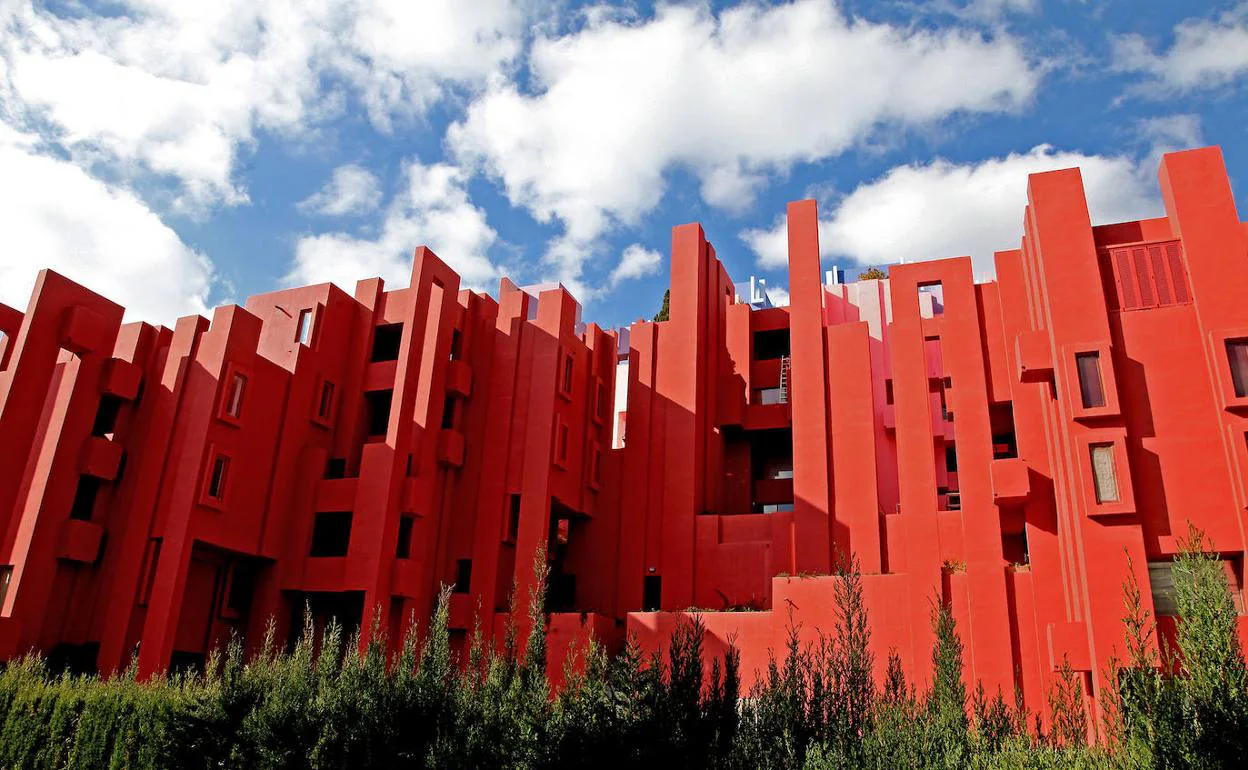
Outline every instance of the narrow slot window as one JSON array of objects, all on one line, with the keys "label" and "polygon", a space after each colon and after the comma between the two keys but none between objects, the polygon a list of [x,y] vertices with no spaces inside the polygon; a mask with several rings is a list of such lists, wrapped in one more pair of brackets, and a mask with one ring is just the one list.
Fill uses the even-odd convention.
[{"label": "narrow slot window", "polygon": [[452,429],[455,427],[456,407],[456,401],[452,396],[447,395],[444,402],[441,425],[442,429]]},{"label": "narrow slot window", "polygon": [[216,501],[222,501],[224,497],[229,467],[229,458],[223,455],[218,455],[213,459],[207,490],[207,497]]},{"label": "narrow slot window", "polygon": [[247,377],[240,373],[235,372],[231,375],[229,387],[227,394],[225,413],[228,417],[235,419],[240,418],[243,406],[245,393],[247,382]]},{"label": "narrow slot window", "polygon": [[1106,406],[1106,402],[1100,363],[1100,356],[1098,352],[1089,352],[1076,354],[1076,365],[1080,388],[1081,401],[1084,408],[1097,408]]},{"label": "narrow slot window", "polygon": [[414,524],[414,518],[409,516],[402,516],[399,523],[398,540],[396,546],[396,558],[401,559],[409,559],[411,552],[411,541]]},{"label": "narrow slot window", "polygon": [[652,612],[659,611],[661,607],[662,584],[662,580],[661,576],[653,575],[646,575],[643,580],[643,605],[642,610],[646,612]]},{"label": "narrow slot window", "polygon": [[88,521],[92,519],[101,483],[100,479],[91,476],[83,475],[79,479],[69,514],[71,519]]},{"label": "narrow slot window", "polygon": [[472,567],[472,563],[471,559],[458,559],[456,563],[456,576],[453,593],[468,593],[470,589]]},{"label": "narrow slot window", "polygon": [[565,354],[563,361],[562,373],[560,389],[564,395],[571,395],[573,389],[574,375],[574,361],[571,354]]},{"label": "narrow slot window", "polygon": [[297,339],[298,343],[305,346],[310,344],[312,335],[313,317],[313,311],[310,309],[304,309],[299,311],[297,331]]},{"label": "narrow slot window", "polygon": [[561,466],[566,465],[568,458],[570,438],[570,431],[569,426],[561,422],[557,422],[556,452],[556,463]]},{"label": "narrow slot window", "polygon": [[1091,464],[1094,482],[1096,502],[1100,504],[1120,501],[1120,494],[1116,471],[1113,444],[1100,444],[1090,446]]},{"label": "narrow slot window", "polygon": [[513,543],[517,542],[520,523],[521,497],[519,494],[511,494],[509,500],[508,515],[504,540],[509,543]]},{"label": "narrow slot window", "polygon": [[322,384],[318,405],[317,414],[318,418],[324,421],[328,421],[331,417],[335,387],[332,382],[326,381]]},{"label": "narrow slot window", "polygon": [[1226,347],[1235,396],[1239,398],[1248,397],[1248,340],[1226,340]]}]

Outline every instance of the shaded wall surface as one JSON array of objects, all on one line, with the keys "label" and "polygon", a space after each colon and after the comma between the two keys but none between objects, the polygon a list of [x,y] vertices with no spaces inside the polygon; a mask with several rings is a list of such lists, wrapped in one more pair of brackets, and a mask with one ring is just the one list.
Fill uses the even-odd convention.
[{"label": "shaded wall surface", "polygon": [[1016,247],[996,253],[996,281],[975,283],[970,257],[894,265],[887,279],[825,284],[814,201],[788,206],[790,307],[757,309],[745,302],[698,224],[672,231],[670,319],[611,331],[582,322],[579,303],[561,286],[521,288],[504,279],[495,298],[459,287],[459,277],[427,248],[416,249],[409,287],[387,290],[379,278],[359,281],[352,295],[330,284],[277,291],[164,327],[122,322],[123,308],[55,273],[43,271],[25,311],[0,306],[0,660],[36,649],[73,668],[114,673],[136,655],[142,674],[195,664],[234,633],[255,647],[271,618],[282,641],[330,622],[385,629],[396,645],[412,618],[427,619],[442,584],[451,585],[452,641],[462,648],[476,622],[501,638],[513,594],[526,597],[541,559],[549,566],[550,649],[556,658],[591,635],[616,648],[631,633],[646,647],[662,646],[675,625],[696,612],[707,624],[709,652],[739,646],[747,684],[795,626],[806,641],[834,627],[836,568],[852,553],[862,571],[878,666],[894,648],[914,681],[929,676],[932,606],[950,605],[965,643],[968,677],[1042,707],[1056,668],[1068,661],[1094,697],[1107,659],[1122,652],[1122,584],[1132,570],[1167,632],[1174,604],[1166,566],[1190,523],[1207,533],[1241,607],[1248,462],[1248,228],[1239,219],[1219,150],[1210,148],[1166,155],[1159,174],[1165,217],[1094,227],[1078,169],[1031,175]]}]

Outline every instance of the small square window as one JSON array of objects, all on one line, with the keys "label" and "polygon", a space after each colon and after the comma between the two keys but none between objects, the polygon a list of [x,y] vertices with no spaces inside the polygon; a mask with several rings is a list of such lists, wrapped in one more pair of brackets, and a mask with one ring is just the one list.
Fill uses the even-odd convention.
[{"label": "small square window", "polygon": [[240,373],[235,372],[231,375],[225,403],[225,416],[235,419],[240,419],[247,382],[247,377]]},{"label": "small square window", "polygon": [[937,281],[918,285],[919,310],[921,318],[933,318],[944,314],[944,303],[943,286],[941,282]]},{"label": "small square window", "polygon": [[303,309],[299,312],[296,338],[298,343],[302,345],[310,345],[312,337],[314,316],[312,309]]},{"label": "small square window", "polygon": [[353,515],[351,511],[335,511],[331,512],[319,512],[315,514],[311,546],[309,555],[313,557],[342,557],[348,554]]},{"label": "small square window", "polygon": [[377,362],[397,360],[399,356],[403,331],[403,324],[388,324],[375,327],[371,362]]},{"label": "small square window", "polygon": [[1090,446],[1091,461],[1096,501],[1099,504],[1119,502],[1121,500],[1115,465],[1114,448],[1113,444],[1095,444]]},{"label": "small square window", "polygon": [[224,500],[230,462],[227,456],[219,454],[213,458],[206,490],[206,497],[211,500],[219,502]]},{"label": "small square window", "polygon": [[1248,340],[1238,339],[1225,341],[1228,360],[1230,368],[1234,393],[1237,398],[1243,398],[1248,397]]},{"label": "small square window", "polygon": [[1100,363],[1100,355],[1097,351],[1076,354],[1076,364],[1082,405],[1085,409],[1105,407],[1106,402]]}]

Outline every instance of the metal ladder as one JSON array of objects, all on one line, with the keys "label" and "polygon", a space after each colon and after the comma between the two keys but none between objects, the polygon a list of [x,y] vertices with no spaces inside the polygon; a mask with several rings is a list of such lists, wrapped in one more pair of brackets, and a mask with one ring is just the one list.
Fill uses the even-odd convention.
[{"label": "metal ladder", "polygon": [[780,403],[787,403],[789,399],[789,383],[788,385],[791,356],[782,356],[780,366],[780,379],[779,383],[780,395]]}]

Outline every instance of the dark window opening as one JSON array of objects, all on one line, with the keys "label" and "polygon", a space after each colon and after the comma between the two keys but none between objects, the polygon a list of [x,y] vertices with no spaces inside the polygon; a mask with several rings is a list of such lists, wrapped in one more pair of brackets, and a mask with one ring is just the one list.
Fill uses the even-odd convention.
[{"label": "dark window opening", "polygon": [[518,494],[510,494],[507,524],[504,539],[505,541],[513,544],[517,541],[518,537],[520,523],[521,501],[521,496]]},{"label": "dark window opening", "polygon": [[462,356],[462,333],[457,329],[452,330],[450,351],[449,356],[450,360],[459,360]]},{"label": "dark window opening", "polygon": [[406,461],[405,474],[406,477],[410,477],[414,476],[414,453],[408,453]]},{"label": "dark window opening", "polygon": [[444,402],[442,415],[441,426],[444,429],[452,429],[455,427],[456,407],[456,401],[452,396],[447,395]]},{"label": "dark window opening", "polygon": [[342,557],[348,554],[353,514],[349,511],[337,511],[335,512],[319,512],[315,514],[310,556],[315,557]]},{"label": "dark window opening", "polygon": [[1080,353],[1076,355],[1076,363],[1080,389],[1081,400],[1083,408],[1095,408],[1104,407],[1106,403],[1099,355],[1096,351],[1088,353]]},{"label": "dark window opening", "polygon": [[1011,565],[1021,566],[1029,564],[1029,550],[1025,531],[1014,534],[1002,534],[1002,551],[1004,560]]},{"label": "dark window opening", "polygon": [[570,437],[570,430],[568,425],[561,422],[557,422],[555,463],[559,465],[565,465],[568,460]]},{"label": "dark window opening", "polygon": [[458,559],[456,563],[456,576],[453,593],[468,593],[470,589],[471,576],[472,570],[472,559]]},{"label": "dark window opening", "polygon": [[1012,405],[1008,403],[991,405],[989,412],[992,435],[993,459],[1005,459],[1017,457],[1018,453]]},{"label": "dark window opening", "polygon": [[213,460],[207,490],[207,497],[214,500],[219,501],[224,500],[225,488],[229,466],[229,458],[218,454]]},{"label": "dark window opening", "polygon": [[326,463],[324,474],[324,479],[342,479],[346,477],[347,463],[346,458],[329,458]]},{"label": "dark window opening", "polygon": [[369,436],[384,436],[388,431],[393,395],[393,390],[382,390],[365,392],[365,397],[367,408],[367,423]]},{"label": "dark window opening", "polygon": [[247,382],[247,378],[243,374],[235,372],[231,376],[227,391],[224,412],[230,418],[238,419],[241,415]]},{"label": "dark window opening", "polygon": [[92,429],[92,436],[97,437],[112,438],[116,425],[122,401],[114,395],[106,394],[101,397]]},{"label": "dark window opening", "polygon": [[387,324],[375,327],[371,358],[371,362],[398,360],[403,332],[403,324]]},{"label": "dark window opening", "polygon": [[1227,354],[1231,372],[1234,391],[1237,398],[1248,397],[1248,340],[1228,340],[1226,344]]},{"label": "dark window opening", "polygon": [[0,607],[4,604],[10,586],[13,569],[13,565],[0,565]]},{"label": "dark window opening", "polygon": [[396,547],[396,558],[401,559],[409,559],[411,552],[411,540],[414,527],[414,518],[410,516],[404,516],[400,518],[398,536],[398,541]]},{"label": "dark window opening", "polygon": [[545,611],[552,612],[569,612],[574,611],[576,604],[576,578],[574,574],[559,572],[555,572],[550,575]]},{"label": "dark window opening", "polygon": [[252,562],[241,561],[234,564],[230,579],[229,590],[226,595],[223,609],[226,613],[241,617],[246,615],[250,607],[258,571],[258,567]]},{"label": "dark window opening", "polygon": [[643,602],[642,611],[649,612],[659,611],[661,606],[662,580],[661,576],[653,575],[646,575],[643,580]]},{"label": "dark window opening", "polygon": [[946,444],[945,449],[945,457],[946,471],[950,473],[956,473],[958,469],[957,464],[956,447],[952,444]]},{"label": "dark window opening", "polygon": [[885,380],[885,403],[888,405],[894,405],[894,388],[893,381],[891,378]]},{"label": "dark window opening", "polygon": [[313,311],[309,309],[304,309],[299,312],[296,340],[300,344],[305,345],[309,345],[312,337],[313,315]]},{"label": "dark window opening", "polygon": [[83,475],[79,477],[77,486],[70,511],[70,518],[87,521],[92,520],[98,494],[101,486],[101,480],[92,476]]},{"label": "dark window opening", "polygon": [[774,330],[760,331],[753,333],[754,360],[771,360],[784,358],[790,355],[790,334],[788,329],[778,329]]},{"label": "dark window opening", "polygon": [[322,383],[317,410],[317,417],[322,420],[327,421],[331,418],[335,387],[332,382],[326,381]]},{"label": "dark window opening", "polygon": [[566,354],[563,359],[560,389],[563,394],[568,395],[572,394],[574,379],[574,360],[572,354]]}]

